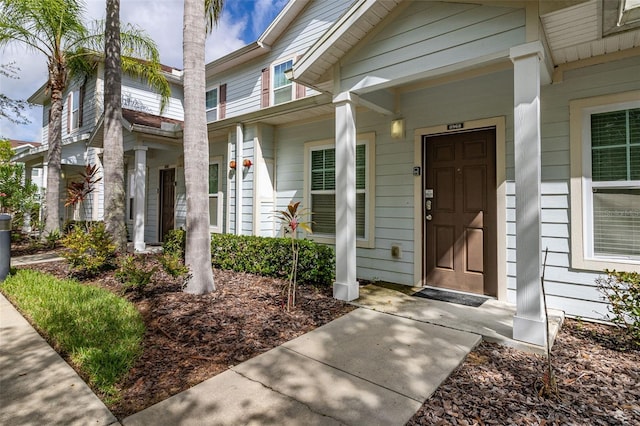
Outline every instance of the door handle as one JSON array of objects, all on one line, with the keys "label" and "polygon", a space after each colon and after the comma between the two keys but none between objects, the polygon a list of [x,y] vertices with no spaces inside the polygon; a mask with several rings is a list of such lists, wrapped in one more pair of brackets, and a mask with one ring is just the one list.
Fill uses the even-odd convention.
[{"label": "door handle", "polygon": [[432,216],[433,215],[430,214],[426,215],[425,219],[428,221],[431,221],[432,220]]}]

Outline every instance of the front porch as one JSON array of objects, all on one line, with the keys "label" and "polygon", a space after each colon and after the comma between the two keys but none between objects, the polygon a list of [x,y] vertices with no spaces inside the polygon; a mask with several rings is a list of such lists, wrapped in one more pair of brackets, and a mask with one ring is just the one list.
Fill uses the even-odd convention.
[{"label": "front porch", "polygon": [[[490,298],[480,306],[475,307],[412,296],[412,294],[424,289],[423,287],[413,287],[381,282],[361,286],[359,290],[359,299],[350,302],[356,306],[413,320],[465,332],[481,335],[484,340],[530,352],[542,354],[546,354],[546,348],[514,339],[513,334],[514,317],[517,306]],[[548,312],[550,341],[552,346],[564,320],[564,311],[549,309]]]}]

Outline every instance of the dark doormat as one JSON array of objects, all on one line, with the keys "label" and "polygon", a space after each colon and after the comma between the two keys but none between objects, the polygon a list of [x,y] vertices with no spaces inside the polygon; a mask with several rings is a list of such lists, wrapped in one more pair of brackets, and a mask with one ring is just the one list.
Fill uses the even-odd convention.
[{"label": "dark doormat", "polygon": [[480,307],[489,297],[477,295],[466,294],[431,288],[425,288],[420,291],[413,294],[412,296],[441,301],[459,304],[474,307]]}]

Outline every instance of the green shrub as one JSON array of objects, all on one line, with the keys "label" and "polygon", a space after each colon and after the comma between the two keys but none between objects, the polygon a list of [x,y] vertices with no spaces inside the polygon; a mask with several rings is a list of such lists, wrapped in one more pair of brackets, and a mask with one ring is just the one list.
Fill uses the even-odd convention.
[{"label": "green shrub", "polygon": [[[291,238],[271,238],[252,236],[240,236],[229,234],[212,234],[212,265],[217,268],[258,274],[262,275],[288,279],[292,267]],[[298,240],[299,248],[298,282],[302,283],[322,285],[330,285],[334,278],[334,253],[331,247],[319,244],[309,240]]]},{"label": "green shrub", "polygon": [[607,270],[607,277],[599,278],[597,281],[599,291],[604,295],[609,302],[610,320],[616,324],[625,328],[629,338],[634,341],[637,345],[640,345],[640,273],[634,272],[620,272]]},{"label": "green shrub", "polygon": [[93,276],[100,272],[113,267],[116,247],[110,235],[106,230],[104,222],[95,222],[86,229],[80,226],[75,227],[60,241],[65,248],[61,254],[69,263],[74,273],[87,276]]},{"label": "green shrub", "polygon": [[146,257],[142,256],[128,255],[120,257],[120,265],[115,274],[116,279],[120,281],[125,289],[132,288],[137,291],[143,290],[151,281],[152,276],[156,271],[158,267],[150,267],[147,263]]},{"label": "green shrub", "polygon": [[188,275],[189,269],[184,265],[184,261],[180,255],[175,253],[168,252],[166,253],[162,253],[158,258],[158,259],[162,266],[164,271],[169,275],[175,278]]},{"label": "green shrub", "polygon": [[174,254],[178,256],[184,260],[184,256],[186,240],[186,232],[182,229],[175,229],[169,231],[165,236],[162,246],[164,254]]},{"label": "green shrub", "polygon": [[117,398],[118,394],[115,385],[130,369],[141,352],[141,345],[144,332],[144,326],[141,316],[134,306],[126,300],[100,288],[81,284],[73,280],[60,280],[38,271],[24,269],[7,278],[0,287],[2,291],[23,313],[59,352],[68,354],[90,384],[110,398]]}]

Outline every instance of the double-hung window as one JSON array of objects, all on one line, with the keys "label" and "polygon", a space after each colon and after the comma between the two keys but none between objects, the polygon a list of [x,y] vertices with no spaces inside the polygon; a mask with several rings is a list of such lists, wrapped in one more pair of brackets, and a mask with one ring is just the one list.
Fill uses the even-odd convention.
[{"label": "double-hung window", "polygon": [[208,189],[209,205],[210,227],[211,232],[222,233],[222,210],[223,206],[221,180],[221,159],[217,158],[210,160],[209,173]]},{"label": "double-hung window", "polygon": [[293,67],[293,61],[291,58],[290,60],[277,64],[273,67],[273,105],[275,105],[293,100],[293,82],[286,77],[285,72]]},{"label": "double-hung window", "polygon": [[206,91],[206,100],[205,98],[206,106],[206,116],[207,122],[210,122],[218,120],[218,110],[219,102],[218,91],[218,87],[216,87]]},{"label": "double-hung window", "polygon": [[66,104],[67,112],[67,132],[70,132],[82,126],[82,99],[84,92],[84,88],[82,85],[81,87],[70,92],[68,95]]},{"label": "double-hung window", "polygon": [[[335,145],[328,141],[308,142],[305,148],[307,169],[305,173],[306,200],[305,205],[309,207],[312,213],[312,227],[313,233],[311,237],[321,242],[332,243],[335,237],[336,227],[336,162]],[[375,200],[373,185],[375,150],[374,134],[359,135],[356,147],[356,189],[355,193],[356,235],[359,246],[370,247],[373,242],[373,207]]]},{"label": "double-hung window", "polygon": [[572,218],[582,220],[572,222],[572,232],[581,231],[581,235],[571,235],[578,243],[581,239],[582,247],[572,245],[572,259],[588,269],[622,268],[610,263],[626,263],[640,270],[640,102],[637,94],[636,101],[616,102],[617,96],[598,98],[592,102],[611,100],[600,105],[589,105],[588,101],[581,100],[572,104],[572,124],[580,117],[581,146],[572,148],[582,148],[580,157],[574,154],[572,158],[572,170],[577,171],[575,162],[580,161],[582,189],[572,186]]}]

